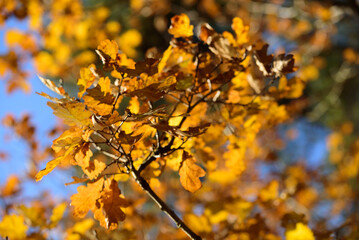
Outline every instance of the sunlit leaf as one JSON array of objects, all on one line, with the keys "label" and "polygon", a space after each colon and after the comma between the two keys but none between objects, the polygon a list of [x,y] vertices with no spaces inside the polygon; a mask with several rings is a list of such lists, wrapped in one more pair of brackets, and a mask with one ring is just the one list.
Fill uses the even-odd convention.
[{"label": "sunlit leaf", "polygon": [[119,187],[118,189],[118,184],[115,180],[107,179],[105,183],[105,187],[102,193],[100,198],[98,200],[99,206],[94,213],[95,219],[99,220],[101,225],[106,228],[112,230],[116,229],[119,221],[124,221],[126,216],[124,212],[120,209],[128,206],[128,202],[120,196],[121,193]]},{"label": "sunlit leaf", "polygon": [[179,169],[180,181],[183,187],[187,190],[191,192],[194,192],[201,188],[202,184],[200,178],[200,177],[204,177],[206,173],[201,167],[196,164],[195,163],[195,159],[186,152],[184,150],[182,157],[182,163]]}]

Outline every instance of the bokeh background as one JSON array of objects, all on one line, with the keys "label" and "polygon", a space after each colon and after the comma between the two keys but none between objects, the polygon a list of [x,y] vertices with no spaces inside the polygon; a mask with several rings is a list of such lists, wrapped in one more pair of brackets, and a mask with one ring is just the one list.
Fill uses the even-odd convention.
[{"label": "bokeh background", "polygon": [[[355,223],[359,221],[359,141],[358,137],[359,107],[359,0],[310,1],[298,0],[275,0],[261,1],[239,0],[134,0],[128,1],[116,0],[2,0],[0,4],[0,116],[2,122],[0,128],[0,187],[1,191],[0,218],[6,211],[5,206],[14,200],[30,204],[33,200],[50,195],[54,203],[63,201],[76,191],[76,186],[63,186],[70,181],[71,171],[53,171],[45,180],[35,184],[33,177],[37,170],[43,168],[50,155],[48,149],[52,141],[64,127],[46,105],[47,100],[34,92],[49,92],[38,79],[37,74],[52,79],[58,83],[62,81],[66,90],[74,94],[77,90],[76,82],[81,67],[86,67],[92,62],[100,63],[93,49],[104,39],[114,39],[126,55],[137,60],[143,59],[150,48],[160,53],[166,49],[171,38],[167,31],[172,16],[186,12],[197,32],[201,23],[207,22],[219,32],[231,31],[231,22],[234,17],[240,17],[249,25],[252,39],[261,38],[269,44],[269,53],[293,53],[299,68],[295,74],[307,83],[303,96],[297,99],[286,100],[295,110],[291,120],[279,126],[276,131],[281,140],[265,160],[259,161],[257,166],[261,179],[265,180],[269,176],[280,176],[284,182],[289,180],[285,175],[292,170],[303,178],[307,178],[298,208],[305,212],[314,205],[312,214],[313,224],[333,229],[345,225],[349,215]],[[17,196],[9,197],[6,188],[12,182]],[[343,236],[349,232],[344,230]]]}]

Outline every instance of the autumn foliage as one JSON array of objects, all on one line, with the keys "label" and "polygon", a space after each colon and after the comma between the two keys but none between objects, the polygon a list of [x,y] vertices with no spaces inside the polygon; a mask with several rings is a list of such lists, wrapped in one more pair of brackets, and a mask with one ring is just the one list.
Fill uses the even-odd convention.
[{"label": "autumn foliage", "polygon": [[[273,164],[277,160],[276,151],[284,147],[276,129],[281,124],[287,123],[303,110],[303,90],[317,69],[310,64],[299,70],[292,53],[271,54],[267,43],[250,32],[250,27],[243,18],[232,18],[231,31],[217,32],[209,23],[203,23],[195,29],[188,15],[182,13],[171,18],[168,32],[171,36],[168,46],[162,53],[156,48],[149,49],[142,60],[135,60],[138,41],[130,44],[131,40],[140,38],[135,30],[129,30],[119,37],[120,26],[114,21],[107,21],[107,10],[93,9],[89,13],[94,19],[83,20],[81,2],[61,2],[67,6],[68,14],[60,15],[61,6],[53,9],[53,22],[46,28],[45,47],[52,51],[36,52],[35,61],[39,66],[39,79],[51,92],[36,93],[48,99],[47,105],[62,122],[52,133],[56,136],[50,148],[42,152],[28,116],[18,120],[9,114],[2,123],[11,128],[32,147],[32,165],[28,177],[40,181],[46,181],[47,176],[60,169],[74,169],[72,178],[65,185],[78,184],[77,192],[66,201],[56,205],[53,201],[33,201],[31,206],[21,205],[14,211],[6,211],[0,223],[0,236],[12,239],[46,239],[48,230],[61,229],[65,239],[145,239],[145,235],[151,239],[276,239],[301,240],[329,239],[342,230],[355,239],[357,229],[350,218],[336,229],[326,229],[320,220],[309,226],[310,211],[319,201],[318,193],[308,179],[325,182],[325,177],[309,171],[301,164],[282,167],[282,171],[264,180],[257,168],[261,162]],[[340,190],[340,184],[358,176],[358,151],[353,148],[351,156],[342,162],[344,137],[350,135],[352,125],[348,122],[339,132],[331,135],[327,144],[331,145],[329,159],[339,170],[330,175],[333,185],[325,184],[326,198],[333,200],[337,214],[344,209],[345,199],[352,190]],[[20,44],[25,51],[38,51],[34,40],[29,36],[14,31],[7,34],[8,43]],[[65,90],[67,82],[56,83],[43,75],[55,76],[63,72],[71,76],[70,69],[77,70],[76,95]],[[6,71],[12,71],[13,76],[8,81],[8,92],[20,88],[26,91],[30,89],[24,73],[6,65]],[[16,176],[11,176],[1,189],[1,197],[5,199],[16,195],[20,190],[18,186],[20,181]],[[42,28],[38,15],[29,11],[32,29]],[[215,14],[215,5],[200,3],[207,7],[208,14]],[[89,42],[89,32],[91,27],[99,30]],[[142,8],[137,1],[131,1],[131,7],[138,10]],[[70,25],[62,22],[77,22],[75,31],[70,30]],[[50,157],[42,170],[37,169],[43,160]],[[70,59],[71,51],[81,51],[77,57]],[[15,53],[10,52],[6,58],[15,58]],[[96,51],[88,50],[96,44]],[[67,38],[56,38],[56,33]],[[60,63],[53,65],[54,58]],[[78,69],[78,65],[89,65]],[[29,1],[36,5],[39,1]]]}]

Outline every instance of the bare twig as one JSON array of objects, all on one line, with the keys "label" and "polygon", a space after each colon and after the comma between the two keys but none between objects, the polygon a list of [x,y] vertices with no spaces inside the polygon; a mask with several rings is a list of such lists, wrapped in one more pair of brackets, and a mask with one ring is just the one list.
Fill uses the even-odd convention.
[{"label": "bare twig", "polygon": [[131,173],[133,178],[146,193],[159,207],[164,213],[175,222],[177,227],[186,233],[191,239],[196,240],[201,240],[202,238],[192,231],[177,215],[159,196],[155,193],[147,182],[142,176],[141,178],[139,171],[136,170],[132,163],[131,164]]}]

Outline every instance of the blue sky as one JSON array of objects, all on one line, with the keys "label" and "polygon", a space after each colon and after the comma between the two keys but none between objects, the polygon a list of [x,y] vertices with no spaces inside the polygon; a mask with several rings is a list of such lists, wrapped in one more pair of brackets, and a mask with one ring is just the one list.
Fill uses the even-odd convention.
[{"label": "blue sky", "polygon": [[[18,90],[11,94],[6,93],[6,83],[2,77],[0,77],[0,119],[3,119],[8,113],[12,113],[17,119],[26,113],[30,114],[32,123],[36,126],[36,136],[39,141],[41,147],[51,144],[52,140],[47,135],[48,130],[52,128],[56,122],[56,117],[52,114],[52,110],[46,105],[47,99],[36,94],[35,92],[45,92],[54,95],[41,82],[37,76],[34,67],[30,61],[26,61],[22,67],[27,70],[30,76],[28,79],[32,88],[30,94],[24,94],[24,92]],[[0,161],[0,185],[3,185],[10,174],[22,175],[26,173],[29,152],[24,141],[15,136],[11,130],[0,125],[0,152],[6,152],[9,157],[6,161]],[[75,192],[76,186],[65,187],[64,183],[71,181],[71,178],[65,175],[63,171],[54,171],[43,179],[41,182],[29,181],[22,186],[25,196],[34,197],[39,196],[42,191],[46,190],[51,192],[55,196],[59,198],[65,197],[69,194]],[[27,26],[27,21],[18,21],[14,19],[6,21],[5,26],[0,27],[0,54],[6,53],[7,49],[4,40],[6,31],[13,28],[17,29],[26,30]],[[42,168],[47,163],[44,162]]]}]

